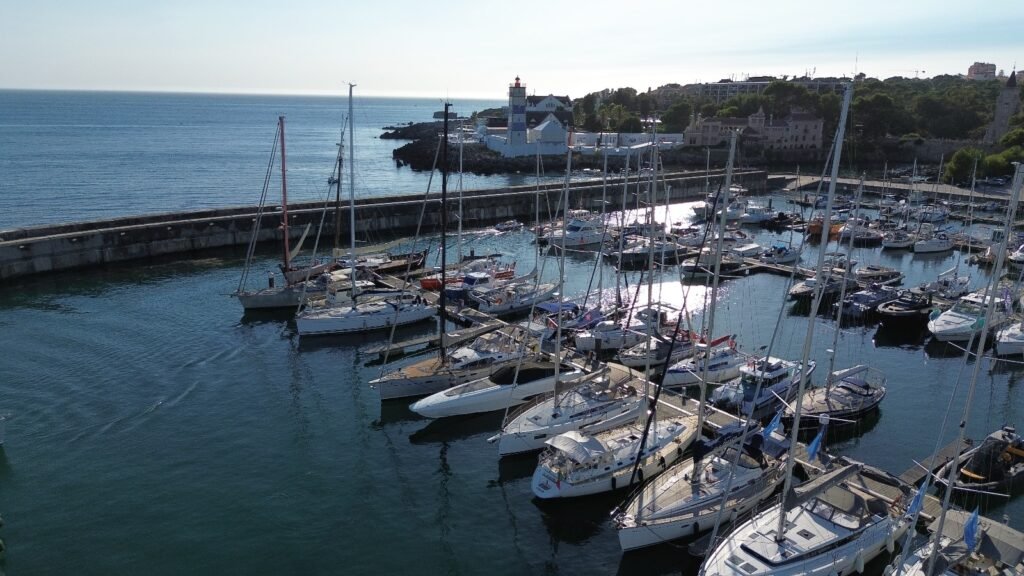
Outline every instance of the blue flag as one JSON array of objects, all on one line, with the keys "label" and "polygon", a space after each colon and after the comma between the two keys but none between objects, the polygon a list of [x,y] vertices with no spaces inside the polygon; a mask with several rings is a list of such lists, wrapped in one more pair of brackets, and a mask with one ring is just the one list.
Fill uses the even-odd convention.
[{"label": "blue flag", "polygon": [[921,508],[923,503],[924,492],[923,485],[919,487],[908,507],[906,513],[907,516],[912,516],[916,514]]},{"label": "blue flag", "polygon": [[764,428],[762,432],[762,436],[766,439],[768,439],[772,432],[780,426],[781,422],[782,413],[783,409],[780,409],[768,425]]},{"label": "blue flag", "polygon": [[973,551],[977,544],[977,540],[979,524],[979,513],[978,508],[976,508],[964,525],[964,539],[968,549]]},{"label": "blue flag", "polygon": [[813,460],[817,457],[817,453],[820,447],[825,432],[825,428],[823,425],[819,430],[819,432],[808,446],[808,454],[809,460]]}]

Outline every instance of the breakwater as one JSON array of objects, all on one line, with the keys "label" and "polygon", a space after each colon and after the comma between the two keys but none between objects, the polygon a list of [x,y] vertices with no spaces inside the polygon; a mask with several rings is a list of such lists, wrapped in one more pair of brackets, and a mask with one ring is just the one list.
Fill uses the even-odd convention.
[{"label": "breakwater", "polygon": [[[35,274],[159,257],[248,244],[258,221],[256,206],[246,206],[14,229],[0,232],[0,281]],[[425,197],[407,195],[360,199],[356,205],[356,232],[358,236],[385,239],[415,232],[423,212],[422,232],[436,232],[440,226],[439,193]],[[536,186],[523,186],[501,189],[464,191],[462,203],[462,220],[465,227],[487,226],[510,218],[530,223],[534,220]],[[622,209],[622,178],[609,179],[607,191],[599,178],[573,183],[569,208],[599,209],[602,196],[606,191],[606,210]],[[324,234],[334,234],[335,208],[329,205],[324,216],[322,201],[288,205],[290,237],[299,238],[309,223],[315,231],[323,218]],[[705,172],[677,172],[664,174],[664,182],[670,189],[672,202],[702,198],[706,188]],[[279,205],[267,208],[259,228],[259,242],[282,241],[282,232],[279,226]],[[557,217],[562,185],[550,184],[540,186],[541,219]],[[764,193],[769,183],[764,170],[736,170],[733,181],[757,193]],[[625,203],[627,207],[636,205],[638,188],[634,182],[629,184]],[[724,171],[711,171],[707,178],[713,190],[724,181]],[[340,207],[342,232],[347,235],[348,209],[347,205]],[[449,210],[456,210],[456,196],[449,193]]]}]

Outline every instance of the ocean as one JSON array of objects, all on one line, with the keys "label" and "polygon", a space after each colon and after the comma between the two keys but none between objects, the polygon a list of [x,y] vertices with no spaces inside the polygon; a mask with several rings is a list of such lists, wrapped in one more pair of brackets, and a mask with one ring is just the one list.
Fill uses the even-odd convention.
[{"label": "ocean", "polygon": [[[410,411],[406,402],[381,403],[366,383],[383,369],[367,351],[387,336],[298,338],[292,320],[276,315],[246,315],[232,297],[245,260],[242,248],[182,258],[16,279],[0,286],[0,410],[7,433],[0,454],[0,535],[8,550],[0,571],[12,574],[637,574],[696,574],[697,565],[680,542],[622,555],[608,515],[626,494],[551,503],[534,500],[529,484],[537,456],[499,459],[488,439],[500,425],[501,414],[429,422]],[[310,191],[327,177],[342,106],[340,99],[44,93],[34,113],[27,93],[18,93],[20,112],[3,107],[4,227],[114,215],[250,202],[254,190],[228,158],[248,156],[257,175],[264,169],[277,115],[284,109],[296,127],[296,172],[303,172],[302,113],[332,119],[319,130],[326,143],[306,146]],[[837,327],[826,317],[813,318],[784,299],[789,279],[770,273],[725,280],[716,305],[716,333],[736,334],[740,349],[759,353],[774,340],[772,355],[799,360],[809,322],[813,332],[814,383],[820,384],[833,353],[838,368],[865,362],[887,374],[888,393],[879,414],[827,449],[899,474],[955,436],[974,360],[965,362],[958,347],[932,342],[922,333],[893,333],[874,325]],[[966,432],[976,441],[1004,424],[1022,425],[1024,367],[1018,362],[983,362]],[[855,248],[857,261],[901,267],[910,286],[956,266],[979,287],[989,274],[957,254],[923,255]],[[521,274],[537,266],[548,281],[558,277],[558,260],[538,253],[529,233],[468,232],[465,246],[516,261]],[[188,146],[189,136],[167,151],[169,135],[135,153],[147,140],[133,133],[166,134],[177,102],[204,109],[208,138]],[[566,294],[576,295],[595,285],[615,286],[614,270],[591,253],[574,253],[565,260]],[[671,268],[654,279],[653,296],[689,309],[695,323],[701,320],[705,287],[681,284]],[[983,500],[983,513],[1024,530],[1024,499],[992,496]],[[11,117],[19,115],[50,119],[52,138],[10,136]],[[140,178],[163,163],[167,155],[193,167],[176,169],[177,178]],[[253,270],[271,269],[277,260],[276,247],[265,247],[258,254]],[[71,166],[91,171],[90,184],[80,189],[54,183],[74,180]],[[788,236],[753,229],[751,239],[763,245],[790,240]],[[84,116],[92,118],[71,131],[57,126],[56,116]],[[435,329],[428,323],[399,330],[399,339],[428,334]],[[189,183],[191,172],[217,192],[216,202]],[[690,204],[672,205],[671,221],[691,219]],[[102,193],[98,180],[122,188],[118,202]],[[413,194],[420,175],[396,169]],[[642,281],[638,272],[617,279],[631,291]],[[429,118],[437,103],[422,101],[422,117]],[[393,110],[386,123],[412,120]],[[6,197],[14,189],[24,196],[15,204]],[[181,132],[202,135],[201,122]],[[811,247],[803,262],[814,262],[817,247]],[[236,131],[230,145],[216,136]],[[89,168],[99,157],[119,160]],[[400,367],[418,358],[405,358],[387,367]],[[117,122],[123,108],[134,121]],[[58,195],[66,186],[82,195]]]},{"label": "ocean", "polygon": [[[340,132],[347,115],[347,97],[332,97],[33,91],[0,90],[0,230],[45,224],[174,211],[258,204],[279,115],[285,115],[289,200],[320,200],[327,194],[327,181],[335,162]],[[346,161],[355,164],[357,197],[425,193],[430,174],[396,166],[390,153],[406,141],[379,139],[384,127],[430,120],[442,106],[440,99],[419,99],[363,97],[356,92],[353,102],[354,152],[346,150]],[[464,189],[500,187],[534,181],[531,175],[462,176]],[[501,101],[453,100],[453,110],[463,116],[502,105]],[[432,189],[439,190],[437,178]]]}]

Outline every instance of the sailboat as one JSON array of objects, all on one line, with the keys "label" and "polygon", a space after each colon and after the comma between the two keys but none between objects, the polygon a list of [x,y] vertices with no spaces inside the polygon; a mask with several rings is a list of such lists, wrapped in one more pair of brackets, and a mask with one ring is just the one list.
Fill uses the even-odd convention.
[{"label": "sailboat", "polygon": [[[284,279],[283,285],[278,286],[272,273],[269,278],[267,287],[257,290],[244,290],[260,229],[259,222],[264,211],[264,202],[260,204],[257,220],[249,246],[246,263],[238,288],[234,294],[246,310],[284,308],[296,308],[307,298],[325,293],[332,279],[324,274],[335,268],[329,260],[304,267],[293,265],[293,260],[297,255],[309,230],[308,225],[294,251],[290,247],[286,170],[285,139],[285,117],[280,115],[275,142],[275,150],[280,149],[281,189],[281,228],[283,236],[283,259],[279,267]],[[269,181],[269,175],[261,198],[266,198],[266,185]]]},{"label": "sailboat", "polygon": [[[350,278],[352,289],[352,302],[317,308],[307,307],[296,315],[296,325],[300,335],[317,335],[364,332],[419,322],[432,318],[437,313],[437,307],[430,304],[418,293],[413,291],[403,291],[358,304],[356,285],[356,257],[350,259]],[[350,189],[350,245],[355,252],[355,187],[354,162],[349,161]],[[354,150],[353,123],[353,85],[349,84],[349,150]],[[447,119],[443,147],[447,151]]]}]

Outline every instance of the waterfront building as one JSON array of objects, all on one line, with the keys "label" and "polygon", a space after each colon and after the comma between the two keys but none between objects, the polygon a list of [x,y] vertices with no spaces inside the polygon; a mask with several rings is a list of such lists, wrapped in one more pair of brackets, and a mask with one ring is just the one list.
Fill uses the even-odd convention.
[{"label": "waterfront building", "polygon": [[[684,94],[695,98],[709,99],[718,105],[738,95],[751,94],[761,94],[772,82],[781,80],[770,76],[752,77],[745,81],[733,81],[727,78],[715,83],[687,84],[682,90]],[[842,93],[845,85],[850,82],[850,78],[815,78],[804,77],[791,79],[787,82],[802,86],[812,92],[822,93],[831,92],[838,94]]]},{"label": "waterfront building", "polygon": [[513,84],[509,86],[509,101],[505,118],[490,118],[478,128],[478,135],[488,148],[499,152],[506,157],[565,154],[567,148],[569,135],[573,125],[572,106],[571,99],[567,96],[526,96],[526,86],[517,75]]},{"label": "waterfront building", "polygon": [[975,62],[968,68],[967,78],[971,80],[996,80],[996,65],[991,63]]},{"label": "waterfront building", "polygon": [[766,115],[763,108],[745,118],[703,118],[698,114],[684,132],[686,146],[716,146],[724,143],[731,131],[740,130],[746,146],[756,147],[766,150],[820,150],[822,146],[823,118],[794,108],[786,118],[778,119]]}]

